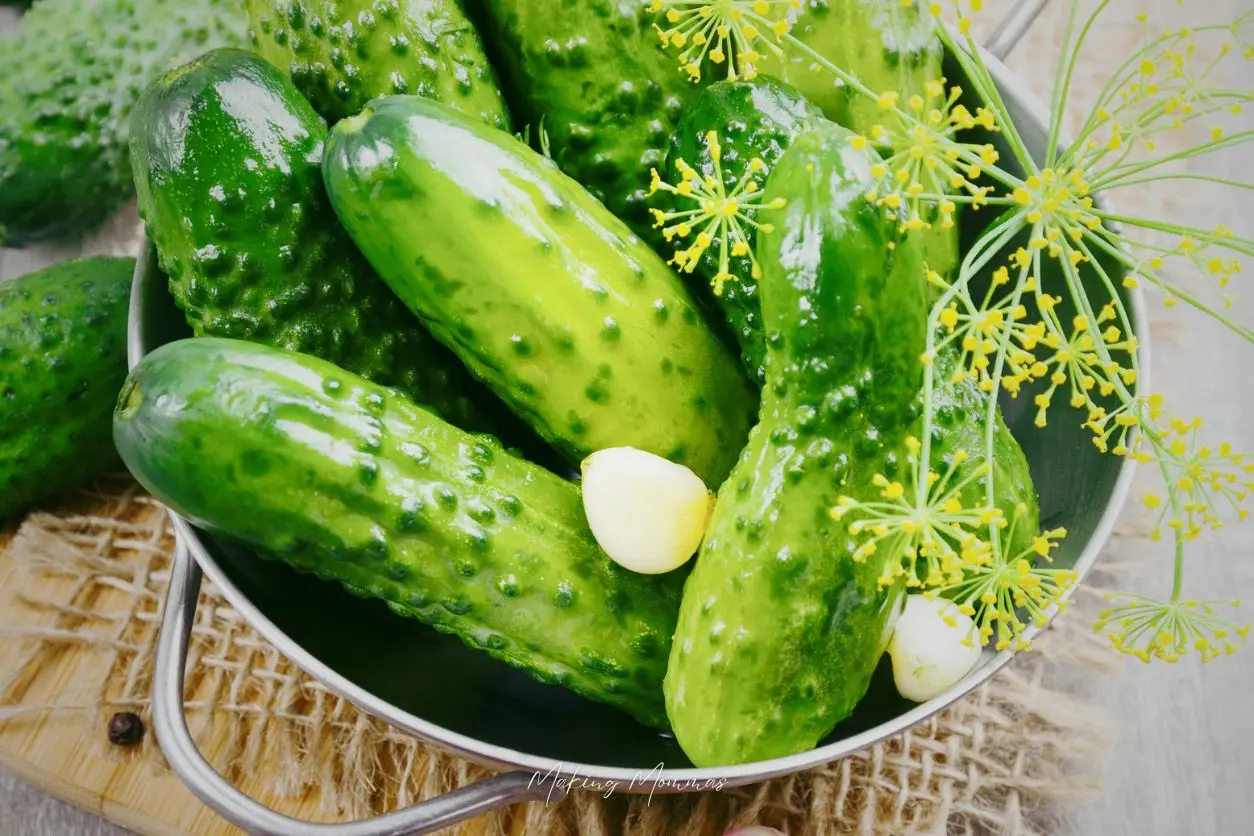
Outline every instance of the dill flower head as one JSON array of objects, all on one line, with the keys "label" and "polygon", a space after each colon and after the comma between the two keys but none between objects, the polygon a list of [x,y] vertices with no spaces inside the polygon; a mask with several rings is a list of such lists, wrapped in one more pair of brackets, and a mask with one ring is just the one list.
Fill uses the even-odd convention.
[{"label": "dill flower head", "polygon": [[781,197],[767,202],[761,197],[766,166],[762,159],[754,158],[743,164],[743,174],[729,185],[722,165],[722,149],[716,132],[710,130],[704,138],[710,163],[709,170],[703,174],[680,158],[675,165],[680,177],[677,183],[667,183],[654,169],[649,194],[665,193],[671,196],[676,208],[668,210],[654,208],[650,210],[665,239],[677,245],[671,263],[682,272],[693,273],[706,257],[714,268],[710,280],[715,295],[722,295],[726,282],[756,280],[762,275],[754,250],[756,233],[771,234],[774,226],[756,219],[763,209],[777,210],[786,205]]},{"label": "dill flower head", "polygon": [[1144,498],[1145,506],[1159,511],[1151,537],[1156,540],[1163,539],[1165,529],[1181,540],[1194,540],[1206,530],[1217,530],[1223,527],[1223,518],[1229,515],[1243,521],[1248,515],[1246,501],[1254,486],[1254,459],[1235,450],[1229,442],[1207,445],[1202,437],[1203,420],[1199,417],[1186,421],[1165,416],[1161,397],[1154,395],[1139,403],[1138,426],[1141,430],[1130,455],[1142,462],[1156,464],[1163,476],[1164,492],[1147,494]]},{"label": "dill flower head", "polygon": [[[956,604],[960,612],[974,619],[982,644],[992,644],[996,650],[1023,650],[1029,647],[1022,635],[1030,625],[1043,626],[1056,608],[1060,612],[1066,605],[1065,597],[1079,580],[1073,570],[1050,568],[1051,554],[1066,535],[1066,529],[1058,528],[1041,533],[1022,552],[1011,554],[1000,548],[991,549],[982,560],[964,567],[963,577],[955,582],[924,593],[933,597],[942,597]],[[1026,514],[1026,508],[1019,507],[1003,542],[1015,542],[1014,529]]]},{"label": "dill flower head", "polygon": [[981,106],[974,115],[958,101],[964,93],[960,87],[947,87],[945,78],[927,82],[922,90],[903,97],[898,91],[881,92],[875,99],[884,120],[865,135],[852,136],[851,146],[870,155],[875,184],[867,197],[890,212],[902,212],[904,230],[930,228],[935,222],[945,229],[953,227],[958,202],[970,203],[977,208],[985,204],[993,188],[977,184],[986,169],[999,161],[999,153],[991,144],[963,142],[958,134],[979,128],[991,133],[999,130],[992,112]]},{"label": "dill flower head", "polygon": [[997,508],[964,506],[963,496],[973,484],[988,474],[987,464],[964,468],[970,457],[965,451],[954,451],[942,474],[921,466],[921,444],[916,437],[906,439],[910,484],[890,480],[880,473],[872,481],[879,491],[879,498],[862,500],[842,495],[830,512],[833,520],[844,522],[850,536],[861,540],[852,557],[861,563],[878,554],[885,567],[878,583],[885,588],[902,581],[911,588],[933,587],[960,582],[967,567],[985,562],[990,545],[973,533],[987,526],[1005,524]]},{"label": "dill flower head", "polygon": [[791,28],[787,13],[801,8],[800,0],[651,0],[648,10],[660,16],[655,28],[664,45],[677,49],[681,68],[694,83],[701,80],[703,66],[708,62],[725,71],[727,79],[753,79],[764,54],[781,55],[782,49],[778,42]]},{"label": "dill flower head", "polygon": [[1106,632],[1113,647],[1120,652],[1148,662],[1154,659],[1173,663],[1192,653],[1198,653],[1204,662],[1235,653],[1248,637],[1250,629],[1249,625],[1238,626],[1216,615],[1217,607],[1240,607],[1240,602],[1197,601],[1188,599],[1165,602],[1127,593],[1110,596],[1112,606],[1102,612],[1094,626],[1096,632]]}]

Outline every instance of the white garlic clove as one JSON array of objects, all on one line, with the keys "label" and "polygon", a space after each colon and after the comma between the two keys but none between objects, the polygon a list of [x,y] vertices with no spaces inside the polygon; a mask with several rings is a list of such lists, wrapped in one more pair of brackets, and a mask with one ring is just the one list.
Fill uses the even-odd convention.
[{"label": "white garlic clove", "polygon": [[650,453],[628,447],[599,450],[584,460],[581,467],[584,508],[590,528],[600,546],[614,561],[628,570],[644,574],[662,574],[680,567],[690,559],[700,546],[712,509],[713,497],[701,479],[687,468]]},{"label": "white garlic clove", "polygon": [[888,649],[892,662],[894,679],[898,692],[907,699],[917,702],[925,702],[946,691],[962,679],[975,665],[981,654],[978,633],[971,618],[961,613],[955,605],[943,599],[930,600],[923,594],[908,595],[904,611],[899,619]]}]

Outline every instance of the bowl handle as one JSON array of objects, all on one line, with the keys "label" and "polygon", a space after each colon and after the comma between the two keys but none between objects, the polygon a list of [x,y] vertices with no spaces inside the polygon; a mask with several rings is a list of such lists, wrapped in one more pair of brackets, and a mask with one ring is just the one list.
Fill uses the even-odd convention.
[{"label": "bowl handle", "polygon": [[1004,60],[1015,48],[1050,0],[1015,0],[1013,9],[1003,18],[985,43],[984,48],[998,60]]},{"label": "bowl handle", "polygon": [[315,824],[290,818],[268,808],[238,790],[215,771],[203,757],[190,735],[184,711],[183,694],[188,647],[203,573],[178,535],[156,650],[152,706],[154,728],[160,748],[177,776],[199,799],[232,824],[255,836],[420,836],[446,827],[501,806],[525,801],[560,800],[566,791],[547,782],[535,782],[532,774],[519,771],[505,773],[386,815],[351,823]]}]

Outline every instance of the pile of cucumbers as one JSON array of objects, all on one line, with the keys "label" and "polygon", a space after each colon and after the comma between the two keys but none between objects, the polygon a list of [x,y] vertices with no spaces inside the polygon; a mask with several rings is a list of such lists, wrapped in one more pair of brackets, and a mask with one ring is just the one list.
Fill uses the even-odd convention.
[{"label": "pile of cucumbers", "polygon": [[[126,377],[123,352],[130,259],[77,261],[0,286],[0,518],[112,465],[116,454],[152,494],[197,525],[431,625],[529,673],[673,732],[695,765],[726,765],[792,754],[816,747],[865,695],[905,591],[879,582],[890,554],[855,560],[856,541],[828,515],[840,496],[877,499],[876,474],[901,474],[922,417],[923,364],[931,295],[925,268],[948,270],[954,231],[910,233],[866,200],[872,167],[848,140],[869,116],[847,95],[782,62],[756,80],[693,85],[658,44],[644,3],[615,0],[247,0],[244,15],[220,0],[38,0],[18,35],[18,55],[36,55],[55,14],[89,8],[80,25],[106,34],[140,16],[160,49],[85,36],[85,67],[37,80],[7,57],[0,59],[0,95],[19,93],[17,110],[0,116],[0,226],[10,244],[87,229],[133,191],[173,296],[196,336],[154,350]],[[654,577],[631,572],[609,559],[591,534],[573,472],[594,451],[631,446],[689,467],[718,495],[704,540],[692,566]],[[647,210],[678,208],[648,193],[651,169],[677,177],[680,158],[711,177],[714,135],[729,188],[757,161],[774,231],[756,242],[760,274],[713,294],[714,258],[677,273]],[[795,30],[816,43],[839,31],[837,61],[906,95],[939,74],[940,50],[922,10],[893,0],[808,0]],[[942,470],[958,450],[983,451],[982,394],[945,373],[933,398],[943,406],[931,449]],[[1037,531],[1036,499],[1022,451],[1000,420],[994,428],[999,506],[1028,542]],[[986,481],[971,480],[969,503],[982,504]]]}]

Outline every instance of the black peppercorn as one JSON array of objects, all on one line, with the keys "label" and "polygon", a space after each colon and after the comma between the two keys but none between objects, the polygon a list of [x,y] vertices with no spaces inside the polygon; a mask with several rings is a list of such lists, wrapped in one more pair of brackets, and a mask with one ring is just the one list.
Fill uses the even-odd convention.
[{"label": "black peppercorn", "polygon": [[110,743],[121,746],[132,746],[139,743],[142,739],[145,731],[144,725],[141,719],[137,714],[129,712],[117,712],[111,718],[108,725],[108,738]]}]

